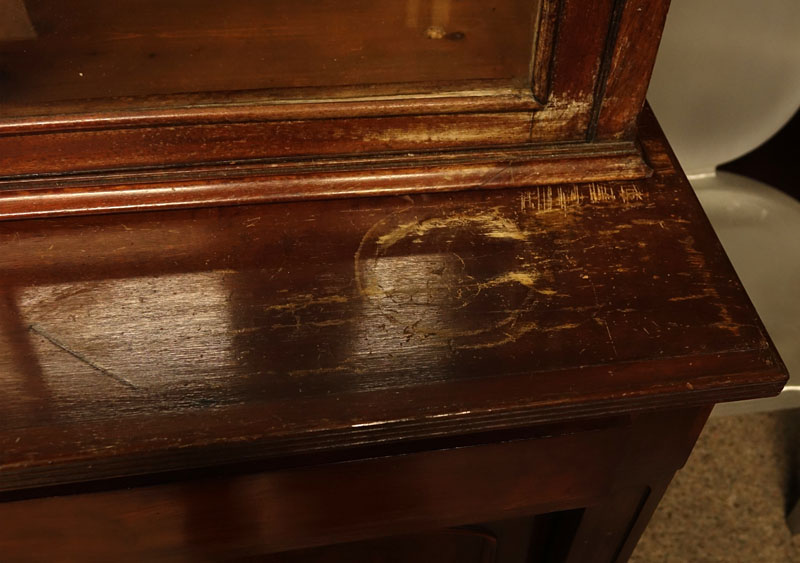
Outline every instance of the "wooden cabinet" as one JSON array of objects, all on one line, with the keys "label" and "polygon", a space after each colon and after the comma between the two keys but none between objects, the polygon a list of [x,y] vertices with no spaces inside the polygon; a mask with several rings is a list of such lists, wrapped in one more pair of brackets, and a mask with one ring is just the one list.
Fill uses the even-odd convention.
[{"label": "wooden cabinet", "polygon": [[496,561],[497,541],[493,534],[480,530],[458,529],[428,534],[346,544],[283,553],[265,557],[259,561],[274,563],[291,563],[295,562],[312,563],[325,563],[335,561],[345,561],[398,562],[405,561],[412,562],[485,563]]},{"label": "wooden cabinet", "polygon": [[[650,112],[638,119],[667,2],[635,0],[328,2],[123,2],[117,10],[98,2],[5,1],[15,15],[0,48],[4,84],[0,116],[0,350],[0,551],[3,561],[385,561],[624,562],[672,476],[687,457],[714,403],[778,393],[786,373]],[[126,64],[132,71],[106,81],[101,72]]]},{"label": "wooden cabinet", "polygon": [[[498,562],[535,554],[543,561],[621,561],[628,554],[671,477],[687,457],[713,403],[777,393],[786,379],[783,367],[650,117],[640,138],[655,175],[636,183],[604,182],[511,189],[0,222],[3,300],[0,374],[5,402],[0,425],[1,547],[5,560],[253,560],[269,554],[365,540],[378,542],[352,547],[358,555],[386,548],[413,558],[443,541],[442,552],[502,553]],[[436,530],[466,527],[485,535],[437,537]],[[349,547],[309,552],[310,561],[340,557]],[[505,522],[516,531],[501,534],[492,522]],[[396,536],[421,540],[379,540]]]},{"label": "wooden cabinet", "polygon": [[81,100],[94,100],[109,105],[144,105],[146,97],[227,92],[230,104],[245,92],[259,92],[267,103],[280,100],[327,99],[331,104],[340,99],[408,95],[432,97],[433,92],[471,92],[484,96],[505,90],[533,100],[531,69],[541,13],[540,0],[499,0],[495,2],[428,0],[377,2],[350,0],[308,2],[232,0],[224,5],[207,0],[124,0],[112,6],[96,0],[75,1],[68,5],[50,0],[13,2],[26,8],[27,22],[8,45],[7,81],[11,86],[6,98],[17,116],[54,110],[49,103],[76,104]]},{"label": "wooden cabinet", "polygon": [[3,8],[13,15],[0,34],[0,218],[269,201],[549,184],[567,181],[641,178],[650,173],[635,142],[635,130],[667,6],[667,0],[498,0],[491,2],[442,0],[336,1],[236,0],[222,4],[205,0],[125,1],[112,5],[96,0],[64,3],[53,0],[3,0]]}]

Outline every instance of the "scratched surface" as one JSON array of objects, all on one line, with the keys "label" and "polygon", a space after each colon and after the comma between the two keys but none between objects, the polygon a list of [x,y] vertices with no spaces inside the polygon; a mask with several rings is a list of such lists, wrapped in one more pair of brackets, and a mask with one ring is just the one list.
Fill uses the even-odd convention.
[{"label": "scratched surface", "polygon": [[657,174],[637,183],[603,183],[406,197],[347,200],[1,223],[0,380],[4,405],[0,413],[0,489],[26,486],[28,477],[53,460],[74,465],[84,478],[90,461],[100,476],[143,471],[142,467],[104,468],[97,460],[136,455],[150,469],[208,464],[202,448],[214,448],[215,461],[296,451],[462,431],[474,423],[498,427],[583,413],[614,414],[631,409],[708,402],[777,391],[783,378],[758,321],[687,186],[672,169],[657,139],[647,146]]}]

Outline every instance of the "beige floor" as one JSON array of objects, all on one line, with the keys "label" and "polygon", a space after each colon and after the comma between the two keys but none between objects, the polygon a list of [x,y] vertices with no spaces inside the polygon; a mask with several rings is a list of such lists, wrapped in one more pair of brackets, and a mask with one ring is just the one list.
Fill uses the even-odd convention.
[{"label": "beige floor", "polygon": [[797,454],[800,449],[800,410],[790,410],[777,413],[713,417],[706,426],[686,466],[676,476],[631,559],[632,563],[704,563],[708,562],[755,563],[800,563],[800,535],[793,538],[785,523],[786,503],[798,495]]}]

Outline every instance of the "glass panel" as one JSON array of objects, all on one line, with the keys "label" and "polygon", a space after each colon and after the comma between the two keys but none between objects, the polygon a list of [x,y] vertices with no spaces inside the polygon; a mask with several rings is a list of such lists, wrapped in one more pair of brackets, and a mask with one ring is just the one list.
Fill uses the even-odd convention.
[{"label": "glass panel", "polygon": [[529,84],[530,63],[539,0],[33,0],[0,0],[0,115],[29,115],[44,111],[35,106],[55,102],[167,94],[281,89],[272,97],[345,97],[440,90],[463,90],[472,81],[489,81],[493,85],[523,87]]}]

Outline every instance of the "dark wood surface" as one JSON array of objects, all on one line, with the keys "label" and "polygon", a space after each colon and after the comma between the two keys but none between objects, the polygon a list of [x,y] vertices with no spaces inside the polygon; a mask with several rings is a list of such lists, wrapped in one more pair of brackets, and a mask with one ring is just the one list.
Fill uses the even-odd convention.
[{"label": "dark wood surface", "polygon": [[[625,449],[626,426],[568,435],[423,452],[355,461],[194,480],[150,486],[15,501],[0,504],[4,525],[0,531],[0,546],[6,554],[25,554],[26,546],[41,560],[58,551],[77,561],[79,555],[91,553],[96,560],[201,560],[200,555],[217,560],[394,535],[415,533],[493,520],[525,517],[535,513],[582,506],[599,500],[611,490],[615,470]],[[53,538],[48,542],[31,542],[35,538]],[[129,538],[136,543],[123,550]],[[585,471],[565,470],[581,466]]]},{"label": "dark wood surface", "polygon": [[0,35],[0,63],[4,70],[0,95],[0,115],[40,115],[46,102],[82,102],[87,99],[122,98],[198,92],[237,92],[249,90],[283,90],[282,97],[295,98],[294,88],[340,88],[339,96],[369,96],[397,93],[403,85],[447,83],[462,88],[471,81],[495,80],[495,87],[530,87],[530,68],[539,8],[537,0],[499,0],[490,4],[477,0],[410,0],[383,2],[364,0],[318,0],[312,4],[282,0],[230,0],[222,4],[208,0],[121,0],[112,5],[99,0],[78,0],[66,3],[55,0],[26,0],[31,26],[27,38],[8,41]]},{"label": "dark wood surface", "polygon": [[400,537],[347,544],[341,544],[306,550],[289,551],[272,555],[258,560],[264,563],[323,563],[345,561],[359,561],[377,563],[404,561],[424,563],[491,563],[496,561],[497,539],[491,534],[479,531],[454,529],[441,532]]},{"label": "dark wood surface", "polygon": [[[489,20],[479,17],[481,3],[458,3],[448,18],[465,17],[479,32],[466,31],[464,39],[422,39],[444,46],[422,57],[407,53],[402,39],[391,40],[413,65],[401,65],[405,72],[424,71],[417,82],[399,72],[391,53],[371,42],[381,29],[368,26],[356,37],[336,18],[363,17],[372,10],[390,10],[386,22],[398,19],[400,2],[379,9],[368,3],[350,2],[319,37],[308,37],[306,24],[321,17],[307,6],[278,4],[294,15],[274,28],[291,68],[273,68],[283,78],[299,81],[291,88],[245,83],[226,86],[232,79],[248,81],[240,65],[212,64],[202,73],[175,70],[160,57],[150,58],[122,78],[101,78],[103,88],[135,87],[135,92],[109,91],[103,99],[35,100],[29,92],[45,92],[58,98],[89,95],[97,68],[75,83],[37,70],[35,40],[8,42],[5,54],[26,50],[25,57],[12,57],[5,81],[19,86],[24,103],[5,100],[0,115],[0,217],[190,206],[431,191],[641,178],[649,173],[634,143],[636,118],[641,108],[668,0],[533,0],[503,3]],[[94,56],[89,46],[70,57],[70,64],[90,59],[102,68],[117,42],[148,55],[156,51],[128,45],[153,37],[182,42],[194,27],[168,32],[176,25],[174,3],[143,3],[167,12],[160,32],[147,28],[147,9],[137,14],[98,10],[75,27],[53,2],[41,2],[35,12],[36,18],[55,18],[42,43],[69,41],[71,36],[94,37],[105,46]],[[376,68],[355,65],[353,72],[292,72],[298,61],[323,49],[318,42],[348,46],[363,40],[368,39],[364,57],[377,57]],[[241,13],[231,7],[231,18],[215,21],[216,8],[194,1],[197,28],[222,26],[214,41],[240,35]],[[139,80],[143,71],[161,63],[166,77],[180,77],[182,93],[167,94],[158,80]],[[453,49],[480,60],[475,65],[459,63]],[[448,0],[418,4],[442,14]],[[387,86],[370,68],[401,80]],[[91,12],[89,0],[68,8]],[[97,23],[105,18],[114,23],[106,31]],[[253,58],[241,57],[246,65],[260,66]],[[256,4],[241,0],[233,5],[251,8]],[[232,56],[222,48],[212,58]],[[295,41],[309,49],[285,47]],[[4,92],[13,97],[15,91],[7,83]],[[520,65],[529,73],[517,80]],[[445,59],[447,72],[437,75]],[[535,24],[528,15],[539,11]]]},{"label": "dark wood surface", "polygon": [[[212,166],[191,170],[145,170],[98,177],[88,174],[77,174],[66,177],[36,176],[21,182],[0,180],[1,195],[0,220],[59,215],[87,214],[155,209],[350,197],[387,194],[409,194],[495,188],[512,185],[542,185],[563,182],[565,177],[578,171],[582,181],[642,178],[653,172],[642,160],[640,151],[633,142],[598,143],[581,143],[572,145],[486,151],[463,151],[433,154],[351,157],[307,160],[301,163],[284,162]],[[158,150],[143,140],[146,152]],[[37,150],[29,147],[21,153],[26,155]],[[88,154],[94,154],[90,143],[85,148]],[[198,154],[203,154],[203,144],[198,144]]]},{"label": "dark wood surface", "polygon": [[[156,83],[109,82],[143,97],[64,100],[70,96],[93,96],[98,82],[68,80],[55,68],[11,83],[51,95],[0,111],[0,269],[0,560],[26,561],[470,561],[501,563],[621,563],[626,560],[675,471],[684,463],[714,403],[778,393],[786,378],[783,367],[650,112],[636,125],[668,2],[664,0],[543,0],[537,23],[502,36],[492,27],[493,48],[482,49],[471,32],[509,20],[505,11],[456,37],[430,40],[487,62],[436,77],[437,52],[400,72],[378,55],[375,74],[299,72],[273,65],[274,76],[216,65],[208,74],[174,73],[162,54],[192,52],[193,31],[214,27],[220,61],[238,49],[249,22],[215,19],[209,3],[194,3],[196,22],[185,29],[166,4],[140,3],[166,11],[154,32],[147,10],[122,16],[102,9],[73,22],[44,0],[31,12],[50,43],[70,61],[108,69],[118,54],[149,50],[151,34],[167,42],[147,61]],[[330,36],[304,37],[304,25],[270,22],[288,35],[264,35],[271,54],[279,44],[352,46],[368,35],[371,57],[379,26],[349,38],[338,19],[383,9],[355,1],[331,17]],[[515,44],[535,35],[528,82],[519,83],[519,61]],[[96,41],[99,28],[106,48],[89,64],[79,43]],[[252,92],[212,92],[236,79]],[[430,3],[432,17],[443,18],[444,1]],[[189,94],[168,95],[176,78]],[[291,66],[314,50],[280,61]],[[525,13],[535,3],[506,3]]]},{"label": "dark wood surface", "polygon": [[419,440],[662,408],[704,404],[777,393],[785,379],[783,368],[691,192],[652,121],[646,121],[641,140],[656,175],[635,183],[593,183],[522,189],[6,222],[0,224],[2,291],[0,373],[5,401],[0,417],[0,489],[8,491],[65,483]]},{"label": "dark wood surface", "polygon": [[592,124],[591,135],[598,139],[621,139],[635,136],[638,117],[643,107],[661,35],[670,2],[654,2],[650,0],[628,0],[616,3],[610,30],[610,43],[614,47],[599,86],[599,109],[596,119]]},{"label": "dark wood surface", "polygon": [[[710,411],[706,408],[634,415],[593,428],[561,425],[542,436],[455,448],[426,451],[395,456],[239,475],[235,474],[143,487],[88,492],[0,504],[0,545],[7,561],[20,562],[105,560],[126,561],[381,561],[417,563],[458,551],[454,557],[505,563],[554,562],[605,563],[625,561],[675,470],[684,462]],[[445,526],[467,526],[473,532],[471,536]]]}]

